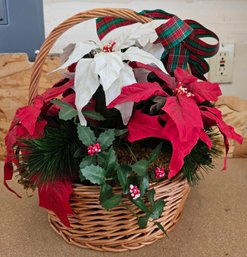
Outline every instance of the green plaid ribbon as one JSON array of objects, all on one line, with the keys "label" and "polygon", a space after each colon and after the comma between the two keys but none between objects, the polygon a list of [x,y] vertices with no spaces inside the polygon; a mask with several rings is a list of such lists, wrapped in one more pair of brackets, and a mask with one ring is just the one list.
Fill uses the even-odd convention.
[{"label": "green plaid ribbon", "polygon": [[[145,10],[139,13],[139,14],[156,19],[163,19],[168,21],[157,28],[156,31],[158,38],[154,43],[160,43],[164,46],[164,51],[161,59],[168,72],[172,75],[174,70],[178,67],[186,69],[189,63],[192,73],[199,78],[205,79],[203,75],[209,71],[209,66],[205,59],[210,57],[216,54],[219,48],[219,40],[217,35],[194,20],[182,20],[174,15],[159,9],[149,11]],[[119,18],[104,17],[106,18],[98,18],[96,22],[97,26],[97,32],[100,39],[101,39],[111,31],[119,27],[129,25],[135,23],[135,22]],[[202,38],[209,37],[213,38],[218,42],[215,44],[208,44],[201,39]]]}]

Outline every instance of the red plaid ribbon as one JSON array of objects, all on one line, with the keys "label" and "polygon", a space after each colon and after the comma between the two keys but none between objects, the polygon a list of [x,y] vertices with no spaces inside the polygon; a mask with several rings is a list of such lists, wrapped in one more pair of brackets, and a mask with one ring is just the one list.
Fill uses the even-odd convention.
[{"label": "red plaid ribbon", "polygon": [[[189,64],[193,75],[197,76],[198,78],[205,79],[203,75],[209,71],[209,64],[203,59],[206,58],[211,57],[217,53],[219,46],[219,40],[217,35],[194,20],[185,20],[183,21],[174,15],[159,9],[158,10],[148,11],[145,10],[139,13],[140,14],[156,19],[164,19],[169,21],[156,28],[156,31],[158,38],[155,43],[161,43],[164,47],[164,52],[161,59],[163,62],[168,72],[172,74],[174,70],[178,67],[186,69],[188,64]],[[97,19],[97,30],[99,38],[101,39],[111,31],[119,27],[135,23],[124,19],[119,19],[107,17],[108,18],[101,18]],[[206,37],[210,37],[216,39],[217,43],[212,45],[200,40]]]}]

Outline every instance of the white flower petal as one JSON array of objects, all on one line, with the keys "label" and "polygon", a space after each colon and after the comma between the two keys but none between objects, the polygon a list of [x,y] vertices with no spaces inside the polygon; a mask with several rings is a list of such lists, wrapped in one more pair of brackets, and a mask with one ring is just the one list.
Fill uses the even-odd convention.
[{"label": "white flower petal", "polygon": [[155,44],[151,43],[147,43],[142,49],[142,50],[147,52],[151,54],[156,58],[160,60],[162,55],[164,51],[164,47],[159,43]]},{"label": "white flower petal", "polygon": [[66,62],[52,72],[62,69],[64,69],[74,63],[78,62],[84,55],[88,54],[91,50],[96,49],[99,47],[95,42],[91,41],[84,41],[86,42],[82,42],[76,43],[73,51],[69,57]]},{"label": "white flower petal", "polygon": [[86,121],[82,114],[81,115],[81,110],[90,100],[93,95],[97,89],[99,85],[98,75],[95,71],[95,66],[94,59],[81,59],[78,63],[76,67],[75,76],[75,83],[74,88],[76,96],[75,99],[75,104],[77,108],[79,115],[81,125],[86,125]]},{"label": "white flower petal", "polygon": [[107,53],[102,52],[96,55],[94,59],[95,65],[95,69],[96,73],[100,76],[100,82],[105,90],[106,90],[111,87],[111,86],[116,79],[118,79],[118,78],[120,74],[120,70],[123,68],[124,64],[122,61],[122,54],[119,50],[118,52],[105,52]]},{"label": "white flower petal", "polygon": [[136,61],[145,64],[153,64],[157,66],[159,68],[165,73],[167,73],[166,69],[165,69],[163,64],[160,60],[156,58],[151,54],[140,49],[136,47],[130,47],[127,51],[123,53],[123,60]]},{"label": "white flower petal", "polygon": [[108,42],[115,41],[116,43],[115,49],[119,50],[122,49],[128,48],[136,44],[136,43],[140,44],[140,47],[142,47],[146,45],[146,44],[150,42],[154,42],[157,38],[157,34],[155,30],[158,27],[162,24],[166,22],[165,20],[154,20],[150,22],[145,24],[137,23],[119,28],[112,33],[108,34],[107,37],[104,38],[103,42]]},{"label": "white flower petal", "polygon": [[[136,81],[135,76],[131,67],[125,63],[123,68],[121,70],[119,78],[113,84],[105,93],[106,97],[106,105],[110,104],[121,92],[122,87],[136,83]],[[133,104],[135,103],[131,102],[127,102],[116,106],[116,108],[120,111],[123,122],[126,126],[132,114]]]}]

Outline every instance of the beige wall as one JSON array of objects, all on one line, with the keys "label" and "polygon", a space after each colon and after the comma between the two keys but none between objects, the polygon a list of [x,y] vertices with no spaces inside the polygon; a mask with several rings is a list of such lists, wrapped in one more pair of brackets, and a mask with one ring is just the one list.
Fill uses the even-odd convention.
[{"label": "beige wall", "polygon": [[[194,19],[215,32],[220,38],[221,42],[226,43],[235,43],[235,54],[233,72],[233,83],[224,85],[221,87],[224,95],[234,95],[247,99],[247,64],[246,66],[247,54],[247,0],[160,0],[100,0],[96,1],[90,0],[44,0],[45,21],[46,35],[58,24],[65,19],[78,12],[81,11],[98,7],[107,7],[130,8],[138,11],[144,9],[152,9],[159,8],[175,14],[183,19],[187,18]],[[86,23],[71,30],[65,34],[52,50],[54,52],[60,52],[63,47],[68,43],[88,39],[95,39],[96,35],[94,25],[91,21]]]}]

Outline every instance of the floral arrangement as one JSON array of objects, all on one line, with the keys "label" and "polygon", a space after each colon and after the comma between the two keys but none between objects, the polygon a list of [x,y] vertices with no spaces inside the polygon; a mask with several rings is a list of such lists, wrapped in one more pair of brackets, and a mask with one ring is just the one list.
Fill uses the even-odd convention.
[{"label": "floral arrangement", "polygon": [[[65,78],[42,94],[35,97],[32,104],[18,109],[5,140],[7,152],[4,169],[4,183],[9,188],[6,181],[12,179],[14,171],[19,177],[19,181],[27,188],[38,188],[40,206],[54,211],[66,226],[70,226],[67,216],[73,213],[68,200],[72,192],[72,182],[100,186],[99,202],[105,209],[109,210],[120,204],[127,198],[144,212],[146,216],[138,217],[138,225],[144,228],[150,219],[155,221],[162,213],[165,203],[162,199],[155,201],[155,191],[149,189],[150,183],[183,175],[193,185],[199,178],[199,168],[209,169],[213,167],[212,157],[217,154],[217,142],[212,128],[217,126],[224,139],[227,154],[228,148],[228,137],[242,143],[242,137],[223,121],[220,111],[213,104],[221,94],[220,85],[205,80],[203,74],[209,69],[205,64],[203,48],[208,48],[206,52],[212,55],[217,52],[218,44],[211,47],[198,38],[208,35],[217,39],[217,36],[199,24],[191,20],[183,21],[160,10],[143,11],[142,14],[156,19],[152,22],[145,24],[133,24],[120,36],[103,39],[110,31],[118,27],[132,24],[122,19],[102,18],[97,20],[97,27],[100,40],[98,43],[91,41],[70,45],[65,49],[64,62],[59,69],[66,69]],[[119,185],[122,189],[122,194],[115,194],[113,188]],[[193,50],[194,42],[198,43],[197,52]],[[156,221],[158,227],[162,229],[161,225]],[[169,17],[169,22],[163,21]],[[148,203],[142,199],[148,198]]]}]

